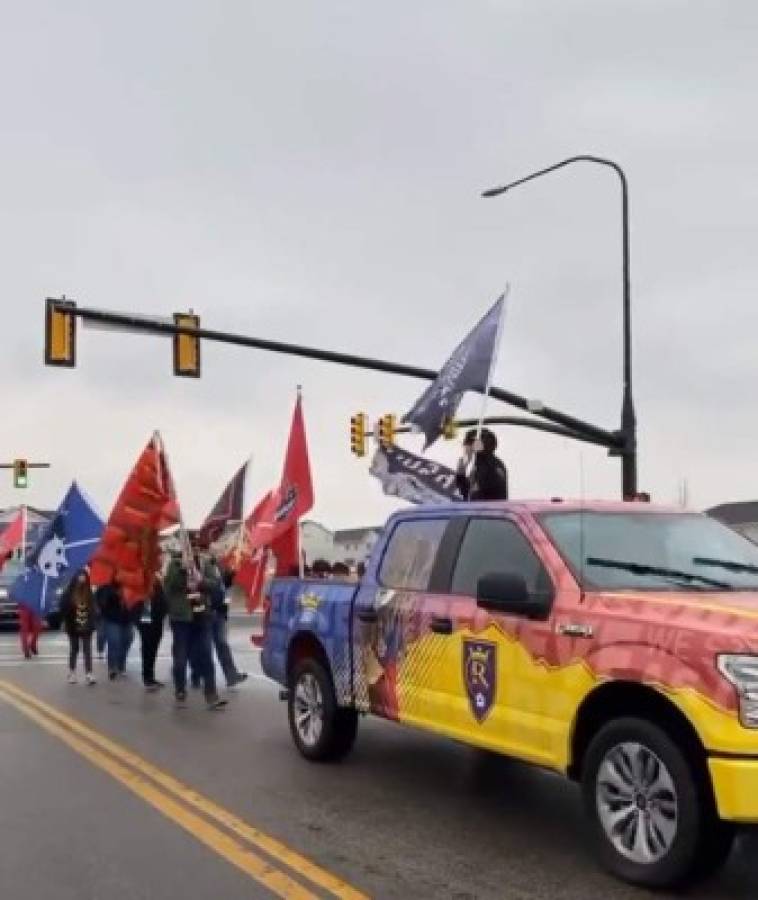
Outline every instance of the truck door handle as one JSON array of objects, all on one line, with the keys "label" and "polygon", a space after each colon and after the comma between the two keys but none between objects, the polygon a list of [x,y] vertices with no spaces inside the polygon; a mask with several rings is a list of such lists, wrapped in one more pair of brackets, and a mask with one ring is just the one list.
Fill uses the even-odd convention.
[{"label": "truck door handle", "polygon": [[359,620],[365,623],[377,623],[378,617],[376,610],[371,608],[358,609],[357,616]]},{"label": "truck door handle", "polygon": [[431,622],[431,631],[438,634],[448,635],[452,634],[453,628],[453,624],[451,619],[446,617],[434,617]]}]

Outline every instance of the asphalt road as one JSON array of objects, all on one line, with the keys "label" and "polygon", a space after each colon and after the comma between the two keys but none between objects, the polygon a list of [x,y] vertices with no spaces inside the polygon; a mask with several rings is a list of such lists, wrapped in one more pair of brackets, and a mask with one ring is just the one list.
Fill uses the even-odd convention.
[{"label": "asphalt road", "polygon": [[[0,895],[9,900],[197,900],[284,896],[290,897],[465,898],[632,900],[649,896],[600,873],[587,849],[576,788],[553,775],[374,719],[362,722],[355,752],[340,765],[320,766],[302,761],[292,746],[277,689],[262,677],[245,622],[237,619],[231,633],[238,663],[252,674],[223,712],[208,713],[195,693],[187,710],[174,710],[170,691],[147,696],[140,686],[137,647],[132,650],[129,679],[112,684],[102,680],[94,687],[65,684],[65,636],[44,635],[40,660],[22,661],[14,633],[0,633]],[[758,881],[758,837],[746,835],[721,876],[686,895],[693,900],[755,900]],[[165,636],[157,673],[168,676],[169,635]]]}]

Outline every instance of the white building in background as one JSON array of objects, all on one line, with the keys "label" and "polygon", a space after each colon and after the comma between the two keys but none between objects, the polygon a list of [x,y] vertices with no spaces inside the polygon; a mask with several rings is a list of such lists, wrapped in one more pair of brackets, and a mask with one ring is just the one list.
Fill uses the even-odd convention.
[{"label": "white building in background", "polygon": [[330,563],[343,562],[350,566],[354,566],[368,558],[381,532],[381,528],[373,527],[339,530],[333,532],[320,523],[310,520],[306,520],[301,523],[301,544],[308,565],[312,565],[315,560],[322,559]]},{"label": "white building in background", "polygon": [[381,533],[381,529],[376,527],[366,527],[362,528],[339,530],[334,532],[334,541],[335,557],[333,562],[341,561],[350,566],[354,566],[360,562],[365,562],[371,554],[376,543]]},{"label": "white building in background", "polygon": [[301,547],[305,555],[306,564],[311,565],[317,559],[324,559],[330,563],[334,563],[334,534],[324,526],[317,522],[310,520],[304,520],[301,524]]}]

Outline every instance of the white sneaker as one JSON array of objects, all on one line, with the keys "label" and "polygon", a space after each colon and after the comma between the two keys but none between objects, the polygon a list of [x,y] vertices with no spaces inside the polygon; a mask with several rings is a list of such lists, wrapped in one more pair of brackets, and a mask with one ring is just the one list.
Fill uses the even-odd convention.
[{"label": "white sneaker", "polygon": [[77,678],[75,673],[74,672],[70,672],[67,679],[69,684],[76,684],[77,682]]},{"label": "white sneaker", "polygon": [[95,685],[96,681],[92,674],[88,673],[86,676],[86,681],[88,685]]}]

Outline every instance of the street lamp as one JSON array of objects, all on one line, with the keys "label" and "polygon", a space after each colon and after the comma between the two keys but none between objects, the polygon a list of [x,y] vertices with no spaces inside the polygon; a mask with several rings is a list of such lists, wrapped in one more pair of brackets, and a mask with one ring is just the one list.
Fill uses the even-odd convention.
[{"label": "street lamp", "polygon": [[623,395],[620,430],[624,447],[619,451],[622,458],[622,494],[625,499],[632,499],[637,492],[637,462],[636,419],[632,395],[631,342],[631,308],[630,285],[628,191],[626,175],[615,161],[590,155],[579,155],[564,160],[501,187],[492,188],[483,192],[482,197],[491,198],[564,167],[579,162],[589,162],[609,167],[615,171],[621,181],[622,204],[623,330]]}]

